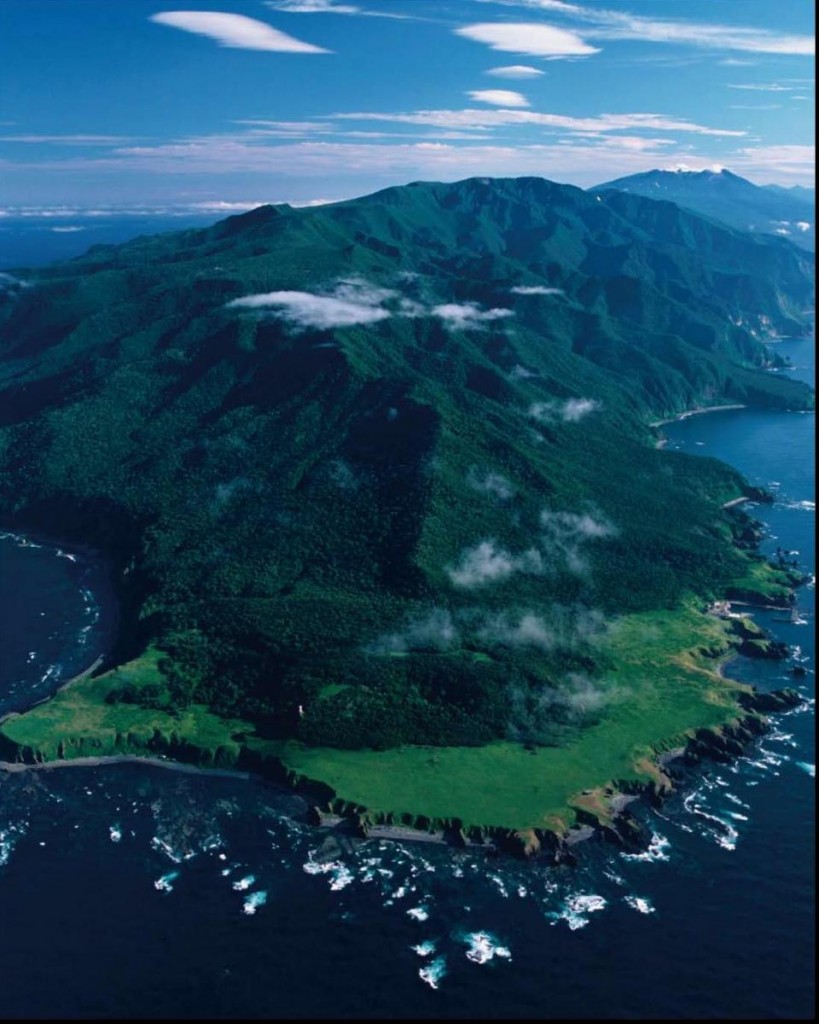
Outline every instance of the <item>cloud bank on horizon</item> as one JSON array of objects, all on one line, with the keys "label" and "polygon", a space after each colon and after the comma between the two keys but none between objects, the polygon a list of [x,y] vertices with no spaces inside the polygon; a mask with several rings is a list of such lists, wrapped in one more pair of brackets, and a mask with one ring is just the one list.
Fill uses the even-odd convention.
[{"label": "cloud bank on horizon", "polygon": [[649,169],[683,164],[694,171],[719,164],[758,183],[813,185],[815,157],[812,122],[815,40],[811,6],[747,0],[695,8],[686,0],[667,0],[658,16],[633,0],[576,3],[565,0],[260,0],[214,0],[214,10],[169,9],[146,12],[141,0],[87,0],[82,17],[66,5],[49,5],[35,40],[27,0],[3,0],[6,29],[0,43],[5,78],[12,86],[0,100],[0,162],[8,207],[40,208],[151,204],[231,204],[256,194],[263,201],[307,202],[350,197],[410,180],[534,174],[583,186]]}]

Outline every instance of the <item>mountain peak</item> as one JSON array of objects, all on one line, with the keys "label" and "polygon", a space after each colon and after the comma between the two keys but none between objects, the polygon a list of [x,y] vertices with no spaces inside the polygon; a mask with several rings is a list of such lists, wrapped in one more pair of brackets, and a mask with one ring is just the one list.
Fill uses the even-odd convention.
[{"label": "mountain peak", "polygon": [[775,235],[788,239],[803,248],[813,251],[814,239],[813,207],[802,194],[759,186],[719,165],[709,169],[693,170],[681,164],[671,168],[654,170],[610,181],[594,188],[591,192],[620,191],[652,199],[669,201],[698,213],[742,230]]}]

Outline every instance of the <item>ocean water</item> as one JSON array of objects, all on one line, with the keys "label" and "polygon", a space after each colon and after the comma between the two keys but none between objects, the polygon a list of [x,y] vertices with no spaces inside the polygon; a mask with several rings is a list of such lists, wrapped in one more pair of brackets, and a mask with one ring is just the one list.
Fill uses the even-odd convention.
[{"label": "ocean water", "polygon": [[[582,845],[579,866],[555,869],[423,844],[336,842],[302,824],[304,801],[256,780],[185,774],[135,764],[0,774],[0,1014],[4,1017],[215,1017],[655,1019],[795,1019],[811,1017],[814,1003],[814,704],[775,718],[772,731],[736,763],[699,769],[660,811],[636,810],[654,838],[645,854],[629,855],[596,840]],[[744,410],[689,418],[666,428],[672,446],[725,459],[774,492],[777,501],[751,510],[767,527],[762,550],[788,549],[807,571],[814,572],[813,415]],[[46,652],[47,641],[57,645],[26,678],[31,685],[48,659],[70,658],[88,605],[71,593],[70,579],[48,610],[41,602],[69,561],[16,546],[7,538],[17,583],[0,594],[0,624],[17,637],[27,621],[24,648]],[[735,661],[730,671],[762,688],[797,685],[808,699],[814,695],[814,588],[801,588],[794,622],[775,612],[754,615],[794,649],[788,662]],[[813,342],[781,342],[800,376],[812,376]],[[0,696],[11,691],[10,676],[0,660]]]}]

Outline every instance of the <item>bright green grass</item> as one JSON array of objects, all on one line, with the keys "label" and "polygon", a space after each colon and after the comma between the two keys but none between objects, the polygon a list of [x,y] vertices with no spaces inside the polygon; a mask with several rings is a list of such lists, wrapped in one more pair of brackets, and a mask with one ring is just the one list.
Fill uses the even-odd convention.
[{"label": "bright green grass", "polygon": [[500,742],[483,747],[406,747],[379,752],[307,747],[292,741],[277,749],[284,764],[301,775],[330,784],[342,798],[377,812],[407,813],[435,818],[459,818],[466,823],[515,828],[568,826],[575,820],[573,804],[584,789],[594,789],[616,780],[649,778],[650,767],[637,762],[675,744],[696,728],[716,725],[736,717],[735,685],[717,675],[715,661],[693,652],[700,647],[726,648],[725,624],[690,607],[680,612],[657,612],[624,617],[611,630],[606,648],[615,665],[600,684],[608,701],[603,719],[564,747],[540,748],[533,754],[516,744]]},{"label": "bright green grass", "polygon": [[233,762],[240,752],[241,742],[233,738],[253,729],[247,723],[219,718],[203,706],[191,706],[176,717],[160,709],[148,709],[125,703],[108,704],[105,699],[110,692],[127,684],[138,687],[165,683],[158,666],[161,654],[150,648],[143,656],[99,677],[81,679],[58,691],[52,699],[23,714],[9,716],[0,725],[0,735],[42,760],[123,753],[161,753],[172,747],[186,747],[188,756],[203,764]]},{"label": "bright green grass", "polygon": [[737,685],[719,677],[715,660],[700,653],[700,648],[726,651],[726,624],[689,606],[681,611],[630,615],[617,620],[603,643],[613,666],[598,685],[605,698],[603,718],[567,745],[529,751],[514,743],[498,742],[482,747],[403,747],[383,751],[310,748],[293,741],[281,743],[260,740],[247,722],[220,719],[202,706],[193,706],[176,717],[163,711],[104,701],[107,693],[128,683],[138,686],[163,682],[156,650],[96,679],[82,679],[57,693],[53,699],[24,714],[8,717],[0,727],[0,736],[43,760],[118,753],[161,752],[175,746],[182,756],[202,764],[235,764],[243,745],[262,756],[275,756],[298,775],[330,785],[341,799],[378,812],[437,818],[459,818],[466,824],[523,829],[533,827],[561,829],[574,823],[576,802],[584,790],[597,789],[612,781],[651,778],[650,756],[681,741],[690,731],[736,718],[738,708],[732,697]]}]

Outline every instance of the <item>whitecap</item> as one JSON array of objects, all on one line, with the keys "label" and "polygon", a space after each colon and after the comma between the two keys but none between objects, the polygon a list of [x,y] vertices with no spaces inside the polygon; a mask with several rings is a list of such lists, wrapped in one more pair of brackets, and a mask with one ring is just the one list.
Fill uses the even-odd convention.
[{"label": "whitecap", "polygon": [[488,877],[495,886],[500,894],[504,898],[508,898],[509,894],[502,878],[496,874],[489,874]]},{"label": "whitecap", "polygon": [[436,949],[436,943],[432,940],[427,940],[419,944],[411,947],[412,950],[417,953],[418,956],[425,958],[433,954]]},{"label": "whitecap", "polygon": [[255,882],[255,876],[251,874],[244,877],[232,883],[232,888],[237,891],[244,891],[249,889]]},{"label": "whitecap", "polygon": [[654,913],[656,909],[648,899],[632,895],[628,895],[624,897],[626,903],[635,910],[643,914],[649,914]]},{"label": "whitecap", "polygon": [[669,840],[664,836],[656,832],[652,834],[647,850],[640,853],[621,853],[620,855],[624,860],[640,862],[661,862],[668,861],[670,858],[667,852],[671,845]]},{"label": "whitecap", "polygon": [[749,809],[749,805],[743,801],[733,793],[726,793],[725,796],[726,798],[736,805],[745,809]]},{"label": "whitecap", "polygon": [[247,915],[252,915],[256,913],[257,909],[265,904],[267,900],[267,893],[264,891],[257,891],[250,894],[243,903],[242,912]]},{"label": "whitecap", "polygon": [[26,826],[22,824],[13,823],[8,825],[5,829],[0,829],[0,867],[7,864],[16,844],[26,831]]},{"label": "whitecap", "polygon": [[429,916],[428,909],[422,905],[421,906],[410,908],[406,911],[407,915],[417,921],[422,922],[427,920]]},{"label": "whitecap", "polygon": [[800,768],[812,777],[815,777],[815,764],[806,762],[796,762],[797,766]]},{"label": "whitecap", "polygon": [[601,896],[594,894],[576,894],[568,898],[562,909],[559,913],[552,913],[548,916],[553,918],[551,924],[555,924],[560,920],[565,920],[570,930],[577,930],[586,926],[589,922],[589,914],[604,910],[608,902]]},{"label": "whitecap", "polygon": [[464,939],[469,947],[466,953],[468,959],[479,964],[487,963],[496,957],[503,959],[511,959],[511,951],[506,947],[498,944],[497,940],[491,933],[484,931],[465,934]]},{"label": "whitecap", "polygon": [[354,881],[354,876],[347,866],[339,861],[320,863],[309,859],[302,867],[306,873],[313,875],[326,874],[330,875],[330,888],[334,891],[339,891]]},{"label": "whitecap", "polygon": [[159,891],[170,893],[173,889],[173,883],[179,875],[179,871],[172,871],[162,876],[158,879],[154,881],[154,887]]},{"label": "whitecap", "polygon": [[446,962],[444,957],[438,957],[427,965],[419,969],[418,974],[421,979],[433,989],[438,989],[440,981],[446,975]]},{"label": "whitecap", "polygon": [[111,841],[117,843],[121,841],[122,837],[122,832],[119,825],[113,825],[109,827],[109,835]]}]

